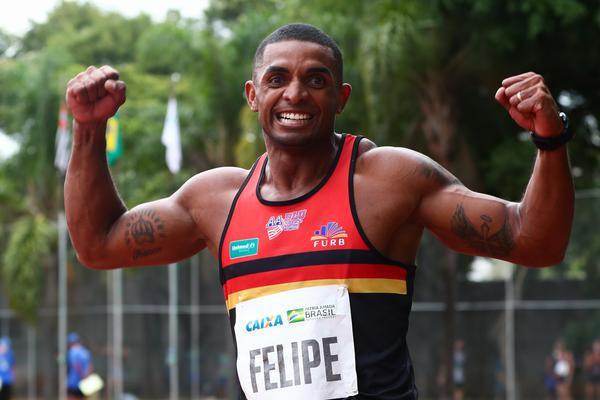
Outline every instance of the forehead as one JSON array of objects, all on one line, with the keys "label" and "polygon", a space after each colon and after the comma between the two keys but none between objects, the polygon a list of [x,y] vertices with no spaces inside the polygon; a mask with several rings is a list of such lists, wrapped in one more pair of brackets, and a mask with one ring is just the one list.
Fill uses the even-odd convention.
[{"label": "forehead", "polygon": [[262,58],[262,62],[257,71],[259,75],[267,68],[271,66],[279,66],[292,69],[304,66],[305,67],[324,66],[328,68],[333,72],[336,70],[336,64],[332,49],[328,47],[312,42],[295,41],[284,41],[272,43],[266,46]]}]

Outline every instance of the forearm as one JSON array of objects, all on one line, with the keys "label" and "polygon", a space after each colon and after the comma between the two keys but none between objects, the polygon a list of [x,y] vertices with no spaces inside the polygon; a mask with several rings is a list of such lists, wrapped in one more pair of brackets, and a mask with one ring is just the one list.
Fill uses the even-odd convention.
[{"label": "forearm", "polygon": [[106,158],[106,143],[105,136],[106,122],[91,124],[80,124],[74,120],[73,129],[73,142],[71,158],[65,181],[65,207],[68,227],[73,244],[80,258],[84,263],[89,264],[88,260],[101,254],[101,249],[105,246],[107,235],[114,223],[127,209],[119,197],[111,177]]},{"label": "forearm", "polygon": [[519,231],[518,235],[525,260],[537,260],[537,264],[549,265],[556,264],[562,260],[567,247],[570,235],[574,209],[574,191],[568,158],[567,147],[564,146],[554,151],[539,151],[536,160],[533,172],[523,198],[518,208],[519,220]]}]

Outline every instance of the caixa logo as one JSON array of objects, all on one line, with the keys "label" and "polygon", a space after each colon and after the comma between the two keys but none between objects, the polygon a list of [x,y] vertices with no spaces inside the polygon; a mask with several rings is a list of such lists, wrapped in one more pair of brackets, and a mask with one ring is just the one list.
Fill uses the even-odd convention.
[{"label": "caixa logo", "polygon": [[277,314],[276,315],[266,316],[260,319],[252,320],[248,322],[245,326],[245,328],[248,332],[252,332],[258,330],[276,326],[283,325],[283,319],[281,315]]}]

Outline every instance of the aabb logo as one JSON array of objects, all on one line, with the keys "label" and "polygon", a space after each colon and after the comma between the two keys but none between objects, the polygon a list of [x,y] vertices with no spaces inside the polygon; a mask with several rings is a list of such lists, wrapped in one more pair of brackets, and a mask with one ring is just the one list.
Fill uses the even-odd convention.
[{"label": "aabb logo", "polygon": [[306,208],[301,210],[289,212],[284,215],[271,216],[268,221],[266,225],[269,241],[275,238],[285,231],[289,231],[298,230],[305,217],[306,217],[307,212]]},{"label": "aabb logo", "polygon": [[315,231],[313,236],[311,238],[314,248],[325,247],[336,247],[345,246],[346,242],[346,239],[348,236],[346,232],[338,223],[334,222],[328,222],[327,224],[322,226],[319,230]]}]

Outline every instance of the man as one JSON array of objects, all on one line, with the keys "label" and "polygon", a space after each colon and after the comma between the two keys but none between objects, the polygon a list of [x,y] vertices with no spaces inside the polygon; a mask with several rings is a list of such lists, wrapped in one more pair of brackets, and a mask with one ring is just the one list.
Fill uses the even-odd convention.
[{"label": "man", "polygon": [[0,337],[0,400],[9,400],[12,396],[12,390],[14,379],[14,354],[11,345],[11,340],[6,336]]},{"label": "man", "polygon": [[600,339],[595,339],[591,348],[585,352],[583,362],[583,369],[585,381],[585,396],[586,400],[600,400]]},{"label": "man", "polygon": [[352,89],[344,80],[341,52],[333,40],[313,26],[294,24],[282,27],[266,38],[256,50],[252,80],[245,83],[248,106],[258,114],[267,151],[249,171],[233,167],[218,168],[195,175],[170,197],[126,209],[111,180],[105,154],[105,122],[125,100],[125,86],[115,69],[90,67],[69,82],[66,97],[74,118],[74,143],[65,185],[65,202],[71,238],[81,261],[92,268],[105,269],[138,265],[165,264],[191,256],[205,247],[219,260],[222,283],[237,346],[237,372],[244,397],[250,399],[326,399],[345,398],[416,399],[413,371],[405,340],[412,297],[415,257],[424,228],[428,228],[443,242],[456,251],[499,258],[526,265],[541,266],[559,263],[568,243],[573,211],[573,191],[565,142],[569,137],[550,92],[539,74],[528,73],[504,79],[495,97],[521,127],[535,132],[538,144],[556,148],[539,152],[533,173],[522,202],[514,203],[470,191],[442,167],[421,154],[402,148],[376,147],[370,140],[334,133],[335,115],[342,112]]},{"label": "man", "polygon": [[91,354],[89,350],[81,344],[80,338],[78,334],[72,331],[67,337],[68,348],[67,357],[67,392],[69,400],[84,398],[86,397],[81,391],[79,387],[81,381],[92,373],[93,368]]}]

